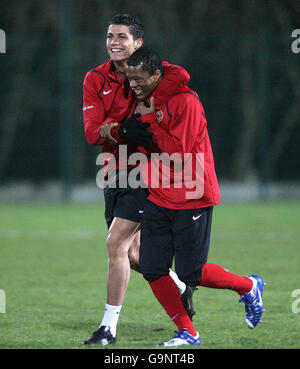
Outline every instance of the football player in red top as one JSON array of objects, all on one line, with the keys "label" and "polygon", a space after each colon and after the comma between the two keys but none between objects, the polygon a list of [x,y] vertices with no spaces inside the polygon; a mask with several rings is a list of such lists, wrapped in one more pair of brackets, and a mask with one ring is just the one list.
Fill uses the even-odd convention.
[{"label": "football player in red top", "polygon": [[[136,95],[130,88],[125,72],[126,61],[133,52],[142,46],[144,33],[142,25],[138,19],[129,15],[124,14],[114,16],[108,26],[106,47],[110,60],[103,64],[89,71],[84,78],[83,89],[83,108],[85,136],[90,145],[101,145],[102,152],[105,157],[104,161],[113,158],[115,168],[112,164],[107,174],[109,184],[104,188],[105,206],[105,216],[109,230],[107,240],[107,247],[109,260],[107,282],[107,301],[103,318],[99,328],[84,344],[99,344],[104,345],[114,343],[116,339],[117,324],[130,275],[130,267],[139,271],[140,224],[145,201],[148,193],[145,188],[132,188],[128,185],[121,189],[120,183],[125,181],[134,166],[127,166],[127,157],[122,157],[119,153],[120,144],[126,144],[127,156],[137,151],[136,139],[141,145],[151,141],[152,134],[146,130],[145,125],[135,121],[134,117],[130,118],[130,122],[135,122],[135,137],[127,141],[127,132],[124,128],[136,105]],[[164,62],[164,77],[159,88],[155,91],[154,95],[158,104],[163,104],[183,86],[187,84],[190,78],[188,73],[184,68]],[[178,278],[174,272],[170,270],[170,274],[180,290],[183,301],[190,315],[194,312],[188,309],[192,306],[192,294]]]},{"label": "football player in red top", "polygon": [[131,87],[140,101],[134,112],[142,115],[140,119],[141,123],[147,122],[147,130],[152,133],[152,144],[147,146],[148,160],[140,163],[143,181],[148,184],[149,196],[145,204],[141,230],[140,267],[144,277],[149,282],[154,294],[178,329],[175,336],[168,341],[158,345],[173,347],[184,345],[201,345],[201,339],[183,305],[174,281],[170,278],[168,271],[174,260],[176,274],[190,288],[195,289],[199,286],[234,290],[241,296],[241,300],[245,305],[247,327],[253,328],[259,323],[263,310],[262,294],[264,282],[258,275],[240,276],[232,273],[216,264],[207,263],[210,239],[213,207],[220,202],[219,186],[216,175],[212,150],[207,129],[207,123],[202,105],[196,92],[185,86],[162,107],[157,108],[152,94],[161,84],[163,73],[163,68],[158,54],[149,49],[142,47],[131,55],[127,62],[126,73]]}]

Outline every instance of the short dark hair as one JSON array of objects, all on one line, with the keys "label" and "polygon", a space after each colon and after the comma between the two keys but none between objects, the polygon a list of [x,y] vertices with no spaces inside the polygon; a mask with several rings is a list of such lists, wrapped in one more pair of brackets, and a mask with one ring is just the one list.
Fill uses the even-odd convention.
[{"label": "short dark hair", "polygon": [[144,29],[143,25],[137,17],[129,15],[130,14],[115,14],[111,19],[109,23],[109,26],[113,24],[120,25],[124,25],[128,26],[129,30],[129,32],[133,35],[133,39],[135,40],[139,38],[144,38]]},{"label": "short dark hair", "polygon": [[141,47],[135,51],[129,58],[127,61],[127,65],[130,66],[141,66],[143,70],[144,71],[148,72],[150,75],[154,74],[156,70],[160,70],[163,76],[163,68],[161,59],[158,53],[149,48],[143,47]]}]

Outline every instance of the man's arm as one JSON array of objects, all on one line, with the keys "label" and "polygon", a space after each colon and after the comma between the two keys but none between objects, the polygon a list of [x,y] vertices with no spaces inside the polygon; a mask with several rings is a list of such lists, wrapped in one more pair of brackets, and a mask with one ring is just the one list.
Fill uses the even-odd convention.
[{"label": "man's arm", "polygon": [[[101,145],[107,143],[108,135],[111,134],[106,131],[106,137],[102,136],[100,130],[102,127],[108,123],[115,123],[111,121],[104,120],[104,109],[103,104],[98,94],[104,81],[104,77],[97,75],[97,82],[93,77],[92,72],[88,72],[85,77],[83,85],[83,108],[84,124],[85,136],[87,140],[90,145]],[[105,130],[102,129],[104,135]]]},{"label": "man's arm", "polygon": [[190,76],[188,72],[183,67],[173,64],[167,62],[163,62],[164,75],[160,83],[152,95],[155,97],[156,106],[158,107],[164,104],[172,97],[182,88],[188,84],[190,80]]}]

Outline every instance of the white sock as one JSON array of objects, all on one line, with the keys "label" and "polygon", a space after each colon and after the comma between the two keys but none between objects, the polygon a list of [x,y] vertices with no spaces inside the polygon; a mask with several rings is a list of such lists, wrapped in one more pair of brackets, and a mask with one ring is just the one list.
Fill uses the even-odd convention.
[{"label": "white sock", "polygon": [[110,330],[113,336],[116,337],[117,325],[122,305],[118,306],[115,306],[107,304],[105,306],[105,310],[104,314],[103,319],[99,327],[104,326],[109,326],[110,328]]},{"label": "white sock", "polygon": [[173,270],[169,269],[169,274],[170,276],[173,280],[177,286],[180,292],[180,294],[183,294],[185,292],[186,288],[186,284],[179,279],[177,275]]}]

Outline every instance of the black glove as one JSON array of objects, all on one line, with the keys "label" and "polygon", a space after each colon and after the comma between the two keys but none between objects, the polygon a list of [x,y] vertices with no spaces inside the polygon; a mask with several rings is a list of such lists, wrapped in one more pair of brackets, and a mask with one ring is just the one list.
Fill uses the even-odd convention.
[{"label": "black glove", "polygon": [[134,115],[133,115],[128,119],[122,123],[118,131],[119,137],[129,142],[132,142],[136,144],[142,144],[140,145],[148,144],[152,142],[152,138],[153,134],[145,129],[150,126],[150,123],[144,123],[140,122],[137,120],[140,116],[140,114],[136,114]]}]

